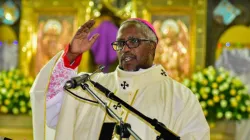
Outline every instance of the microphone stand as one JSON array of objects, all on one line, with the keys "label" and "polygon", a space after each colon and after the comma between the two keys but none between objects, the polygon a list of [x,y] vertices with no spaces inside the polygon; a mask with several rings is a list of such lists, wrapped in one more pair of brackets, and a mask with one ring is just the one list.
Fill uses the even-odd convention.
[{"label": "microphone stand", "polygon": [[160,134],[160,136],[157,136],[156,140],[165,140],[169,139],[174,140],[180,140],[180,137],[170,130],[162,123],[160,122],[156,119],[152,119],[146,116],[128,104],[122,100],[118,97],[114,95],[114,93],[110,91],[106,88],[97,82],[95,82],[90,79],[89,80],[94,86],[95,87],[104,93],[106,96],[107,97],[121,104],[128,109],[143,119],[149,123],[153,126],[154,126],[155,130],[157,130]]},{"label": "microphone stand", "polygon": [[120,140],[123,138],[126,130],[137,140],[141,140],[141,139],[130,127],[125,124],[127,123],[124,123],[120,117],[112,110],[107,106],[107,103],[102,100],[90,89],[88,84],[84,83],[81,83],[80,86],[81,86],[83,90],[87,90],[101,105],[105,108],[110,116],[118,121],[120,125],[120,127],[118,131],[120,131]]}]

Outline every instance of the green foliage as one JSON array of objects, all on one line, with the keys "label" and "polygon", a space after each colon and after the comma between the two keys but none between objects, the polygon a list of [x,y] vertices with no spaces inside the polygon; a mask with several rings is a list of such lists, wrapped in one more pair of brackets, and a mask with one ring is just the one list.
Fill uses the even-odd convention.
[{"label": "green foliage", "polygon": [[30,96],[29,91],[33,82],[33,78],[29,77],[25,77],[21,72],[20,70],[16,69],[8,71],[1,71],[0,74],[0,114],[12,114],[16,115],[21,114],[30,114],[31,116],[31,109]]},{"label": "green foliage", "polygon": [[219,68],[217,71],[214,67],[210,66],[209,67],[198,71],[194,73],[190,79],[184,79],[183,84],[187,86],[195,94],[199,101],[203,110],[204,114],[209,122],[213,122],[219,120],[239,120],[243,119],[250,118],[250,97],[247,89],[245,85],[236,77],[230,76],[230,73],[222,68]]}]

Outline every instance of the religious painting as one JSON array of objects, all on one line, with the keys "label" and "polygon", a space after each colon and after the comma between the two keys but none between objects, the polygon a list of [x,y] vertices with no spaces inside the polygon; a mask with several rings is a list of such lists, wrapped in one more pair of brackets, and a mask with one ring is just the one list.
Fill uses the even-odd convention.
[{"label": "religious painting", "polygon": [[65,16],[59,15],[40,15],[38,18],[38,22],[37,41],[37,51],[35,67],[36,74],[56,53],[57,53],[61,50],[63,50],[65,46],[69,43],[73,35],[74,23],[74,16],[68,15],[63,15]]},{"label": "religious painting", "polygon": [[192,44],[192,31],[192,15],[185,9],[172,9],[168,10],[158,10],[152,11],[151,21],[156,30],[159,41],[156,49],[155,60],[155,64],[162,64],[167,71],[169,76],[178,81],[180,81],[186,77],[190,75],[192,69],[191,52],[193,47]]},{"label": "religious painting", "polygon": [[[60,2],[56,1],[34,1],[26,0],[22,2],[22,13],[20,20],[20,37],[19,45],[20,43],[19,67],[25,75],[35,77],[41,69],[55,53],[59,52],[64,49],[65,45],[69,43],[77,29],[81,25],[90,18],[90,13],[86,13],[86,9],[89,8],[88,1],[79,3],[79,1],[60,0]],[[83,70],[88,71],[89,53],[84,53],[82,58],[87,61],[82,62],[86,69]]]}]

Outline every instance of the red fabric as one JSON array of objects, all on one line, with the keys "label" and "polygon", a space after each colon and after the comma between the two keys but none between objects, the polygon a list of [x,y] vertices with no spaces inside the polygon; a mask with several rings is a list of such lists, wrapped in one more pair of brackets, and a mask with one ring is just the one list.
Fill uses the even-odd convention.
[{"label": "red fabric", "polygon": [[82,55],[82,54],[78,56],[77,57],[73,63],[71,65],[70,62],[66,54],[67,54],[68,50],[69,50],[70,44],[69,44],[65,47],[64,52],[64,53],[62,57],[64,62],[64,65],[65,67],[74,69],[78,66],[79,66],[81,61]]}]

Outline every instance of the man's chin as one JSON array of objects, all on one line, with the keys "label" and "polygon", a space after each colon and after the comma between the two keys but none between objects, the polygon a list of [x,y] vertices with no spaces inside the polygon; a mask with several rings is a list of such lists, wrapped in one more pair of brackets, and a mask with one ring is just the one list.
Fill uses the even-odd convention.
[{"label": "man's chin", "polygon": [[138,71],[138,70],[135,66],[127,65],[125,66],[120,67],[122,70],[127,71]]}]

